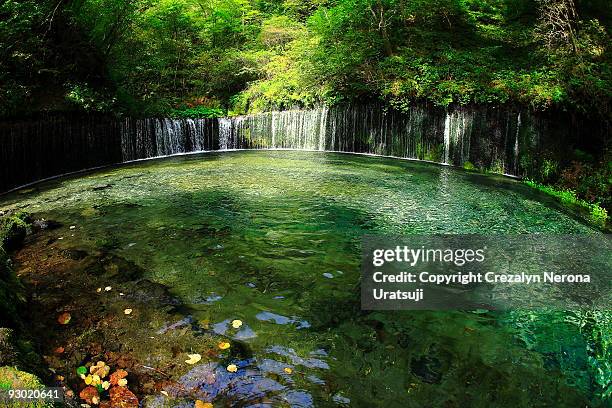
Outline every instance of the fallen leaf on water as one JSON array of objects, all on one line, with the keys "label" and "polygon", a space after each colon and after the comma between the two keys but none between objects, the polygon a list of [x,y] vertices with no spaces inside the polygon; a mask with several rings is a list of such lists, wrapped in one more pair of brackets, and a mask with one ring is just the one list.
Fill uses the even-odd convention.
[{"label": "fallen leaf on water", "polygon": [[237,372],[238,369],[236,365],[235,364],[231,364],[227,366],[227,371],[233,373]]},{"label": "fallen leaf on water", "polygon": [[133,310],[129,308],[128,308],[124,310],[124,314],[127,315],[131,314]]},{"label": "fallen leaf on water", "polygon": [[195,408],[213,408],[213,404],[209,402],[205,402],[200,400],[196,400],[195,404]]},{"label": "fallen leaf on water", "polygon": [[110,367],[103,362],[104,361],[100,361],[95,365],[90,367],[90,373],[96,375],[100,378],[104,378],[108,375],[110,371]]},{"label": "fallen leaf on water", "polygon": [[62,346],[58,347],[54,350],[54,353],[59,354],[63,354],[65,350],[64,347],[60,347]]},{"label": "fallen leaf on water", "polygon": [[201,360],[201,355],[199,354],[188,354],[189,359],[184,361],[188,364],[192,364],[191,365],[195,364]]},{"label": "fallen leaf on water", "polygon": [[293,372],[291,368],[287,367],[285,367],[284,370],[285,373],[288,374],[292,374],[292,372]]},{"label": "fallen leaf on water", "polygon": [[123,379],[124,378],[128,375],[127,371],[122,369],[119,369],[112,374],[111,373],[110,379],[110,383],[113,385],[118,385],[119,380]]},{"label": "fallen leaf on water", "polygon": [[99,402],[99,395],[98,391],[95,387],[89,386],[88,386],[81,391],[79,395],[81,399],[83,399],[86,403],[90,404],[94,403],[92,399],[97,398]]},{"label": "fallen leaf on water", "polygon": [[218,345],[219,349],[224,350],[228,349],[231,346],[229,342],[220,342]]},{"label": "fallen leaf on water", "polygon": [[110,286],[108,286],[103,290],[107,291],[107,292],[112,290],[112,287]]},{"label": "fallen leaf on water", "polygon": [[128,389],[125,387],[114,387],[110,389],[111,406],[114,408],[138,408],[139,404],[138,398]]},{"label": "fallen leaf on water", "polygon": [[243,323],[241,320],[236,319],[231,322],[233,328],[237,329],[241,327]]},{"label": "fallen leaf on water", "polygon": [[59,315],[57,320],[60,324],[65,325],[69,323],[71,319],[71,314],[67,312],[66,312]]}]

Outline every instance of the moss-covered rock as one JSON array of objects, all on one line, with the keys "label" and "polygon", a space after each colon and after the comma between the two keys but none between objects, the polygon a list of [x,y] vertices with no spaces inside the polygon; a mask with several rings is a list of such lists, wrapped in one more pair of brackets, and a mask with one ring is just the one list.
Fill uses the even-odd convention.
[{"label": "moss-covered rock", "polygon": [[[39,378],[32,374],[24,372],[8,366],[0,367],[0,388],[5,389],[40,389],[44,387]],[[13,406],[23,408],[49,408],[54,406],[53,403],[40,401],[41,402],[33,402],[21,403],[21,405],[11,405]]]},{"label": "moss-covered rock", "polygon": [[22,212],[6,217],[0,219],[0,246],[1,246],[8,250],[17,248],[23,241],[27,233],[28,224],[30,220],[29,213]]}]

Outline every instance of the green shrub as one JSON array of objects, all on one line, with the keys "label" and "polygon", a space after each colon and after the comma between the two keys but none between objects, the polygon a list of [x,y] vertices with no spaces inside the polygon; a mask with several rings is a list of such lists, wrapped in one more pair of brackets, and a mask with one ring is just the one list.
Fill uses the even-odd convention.
[{"label": "green shrub", "polygon": [[606,227],[608,220],[608,214],[606,209],[602,207],[597,203],[590,203],[578,197],[575,191],[569,190],[556,189],[554,186],[544,185],[529,179],[524,179],[525,184],[542,192],[556,198],[564,204],[575,207],[587,213],[589,221],[590,221],[602,227]]},{"label": "green shrub", "polygon": [[476,171],[477,169],[474,165],[474,164],[469,161],[467,161],[463,163],[463,169],[469,171]]}]

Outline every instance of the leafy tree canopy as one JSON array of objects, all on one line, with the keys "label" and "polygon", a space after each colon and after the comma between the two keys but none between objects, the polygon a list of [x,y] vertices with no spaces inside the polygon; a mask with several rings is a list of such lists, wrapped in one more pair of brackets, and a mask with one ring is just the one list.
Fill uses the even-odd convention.
[{"label": "leafy tree canopy", "polygon": [[0,114],[11,115],[24,110],[78,108],[143,115],[212,111],[219,108],[241,113],[367,98],[383,99],[400,109],[418,100],[441,106],[456,104],[519,104],[539,110],[554,108],[570,109],[609,119],[612,82],[610,59],[610,7],[604,0],[157,0],[5,0],[0,6]]}]

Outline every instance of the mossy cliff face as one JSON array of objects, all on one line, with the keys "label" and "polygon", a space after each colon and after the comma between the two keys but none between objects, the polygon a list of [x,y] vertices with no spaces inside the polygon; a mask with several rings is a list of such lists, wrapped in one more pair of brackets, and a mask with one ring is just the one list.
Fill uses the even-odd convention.
[{"label": "mossy cliff face", "polygon": [[[18,313],[19,307],[25,303],[23,289],[12,268],[12,264],[7,251],[18,248],[22,243],[27,233],[30,220],[28,213],[18,213],[0,218],[0,389],[35,389],[44,387],[40,380],[37,376],[17,369],[32,360],[32,351],[29,343],[15,335],[15,331],[4,326],[18,328],[22,325]],[[20,406],[26,408],[43,408],[51,405],[42,402],[22,403]]]},{"label": "mossy cliff face", "polygon": [[21,245],[27,233],[28,223],[30,220],[28,213],[17,213],[17,214],[0,218],[0,326],[6,326],[13,327],[18,324],[17,311],[20,303],[24,301],[22,288],[13,271],[11,265],[11,261],[6,251],[15,249]]}]

